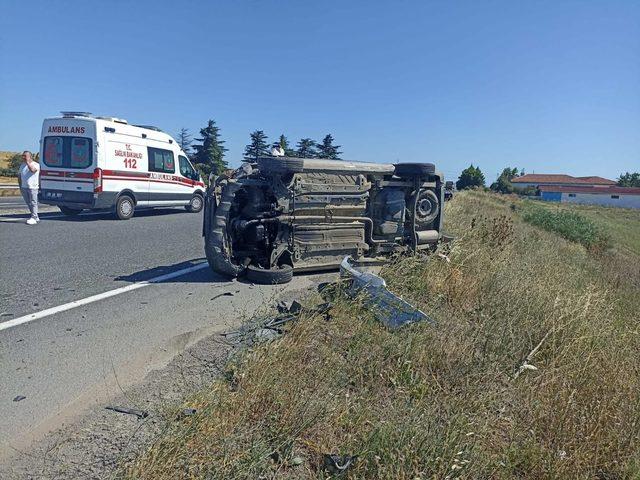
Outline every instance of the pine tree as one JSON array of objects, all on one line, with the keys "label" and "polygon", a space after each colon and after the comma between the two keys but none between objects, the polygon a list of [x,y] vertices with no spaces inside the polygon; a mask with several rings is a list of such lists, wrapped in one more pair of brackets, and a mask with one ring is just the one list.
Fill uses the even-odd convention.
[{"label": "pine tree", "polygon": [[181,128],[181,129],[177,136],[177,141],[181,149],[188,155],[190,155],[191,151],[192,137],[189,132],[187,128]]},{"label": "pine tree", "polygon": [[284,151],[284,155],[288,157],[292,157],[296,156],[296,151],[290,148],[290,146],[288,140],[284,134],[282,134],[281,136],[280,134],[279,142],[281,147]]},{"label": "pine tree", "polygon": [[261,156],[265,156],[270,154],[269,147],[267,140],[267,135],[261,130],[256,130],[250,134],[251,142],[245,147],[244,156],[245,160],[254,160]]},{"label": "pine tree", "polygon": [[298,142],[296,155],[301,158],[313,158],[317,157],[317,153],[315,148],[316,144],[312,139],[308,138],[303,138]]},{"label": "pine tree", "polygon": [[317,157],[322,158],[340,160],[339,156],[342,152],[338,151],[341,146],[337,145],[332,145],[334,140],[331,134],[327,134],[324,138],[321,144],[317,144]]},{"label": "pine tree", "polygon": [[220,129],[216,125],[214,120],[209,120],[207,126],[199,131],[202,138],[194,139],[202,144],[193,145],[195,152],[192,158],[195,164],[207,178],[211,172],[217,175],[221,174],[228,167],[227,163],[224,159],[224,153],[228,150],[223,146],[225,142],[220,139]]}]

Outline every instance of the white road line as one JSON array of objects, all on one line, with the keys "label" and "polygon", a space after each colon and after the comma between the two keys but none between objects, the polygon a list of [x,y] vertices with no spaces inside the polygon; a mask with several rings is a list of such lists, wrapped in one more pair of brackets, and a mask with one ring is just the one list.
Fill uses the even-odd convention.
[{"label": "white road line", "polygon": [[0,323],[0,331],[4,330],[58,313],[114,296],[142,288],[152,284],[161,282],[196,271],[203,269],[207,266],[207,262],[203,262],[187,268],[162,275],[145,281],[139,282],[102,293],[55,307]]}]

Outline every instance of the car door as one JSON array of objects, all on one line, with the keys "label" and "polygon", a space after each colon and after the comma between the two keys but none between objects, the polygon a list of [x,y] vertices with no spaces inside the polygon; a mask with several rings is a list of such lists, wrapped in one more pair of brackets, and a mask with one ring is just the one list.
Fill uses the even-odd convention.
[{"label": "car door", "polygon": [[181,177],[181,181],[185,187],[189,187],[184,189],[190,195],[195,191],[195,187],[198,183],[200,179],[199,174],[195,169],[190,162],[186,156],[180,155],[179,158],[179,169]]},{"label": "car door", "polygon": [[171,150],[152,147],[147,147],[148,153],[149,189],[149,205],[156,206],[181,204],[179,192],[179,178],[176,174],[174,152]]}]

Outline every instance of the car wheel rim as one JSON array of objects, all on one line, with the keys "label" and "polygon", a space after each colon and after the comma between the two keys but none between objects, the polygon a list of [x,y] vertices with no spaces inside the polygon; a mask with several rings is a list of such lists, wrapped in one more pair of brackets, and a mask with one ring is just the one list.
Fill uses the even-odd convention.
[{"label": "car wheel rim", "polygon": [[191,204],[192,208],[197,210],[198,209],[201,207],[201,203],[202,203],[199,197],[194,197],[192,200]]},{"label": "car wheel rim", "polygon": [[124,216],[128,216],[131,214],[132,210],[132,206],[131,202],[127,201],[125,201],[121,203],[120,211]]}]

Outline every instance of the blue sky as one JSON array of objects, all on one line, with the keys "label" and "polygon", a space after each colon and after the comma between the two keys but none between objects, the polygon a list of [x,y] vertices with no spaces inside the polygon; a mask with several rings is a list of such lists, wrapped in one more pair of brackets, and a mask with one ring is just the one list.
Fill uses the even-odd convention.
[{"label": "blue sky", "polygon": [[174,135],[183,126],[195,133],[210,118],[217,120],[229,150],[227,157],[231,165],[238,165],[250,131],[261,128],[273,139],[283,132],[294,142],[303,136],[319,139],[330,132],[343,147],[343,158],[380,162],[427,161],[436,163],[450,179],[471,162],[481,167],[490,182],[507,165],[541,173],[562,173],[616,177],[625,170],[640,170],[640,2],[604,1],[245,1],[126,2],[1,0],[0,35],[0,150],[37,149],[41,120],[62,110],[78,110],[121,117],[135,123],[153,124]]}]

